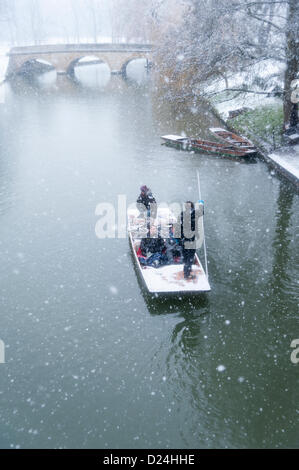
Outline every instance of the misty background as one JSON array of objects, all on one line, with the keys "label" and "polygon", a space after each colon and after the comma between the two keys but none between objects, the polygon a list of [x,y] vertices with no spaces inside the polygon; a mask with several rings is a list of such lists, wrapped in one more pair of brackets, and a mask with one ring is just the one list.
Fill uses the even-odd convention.
[{"label": "misty background", "polygon": [[[13,45],[30,44],[89,41],[96,42],[116,42],[133,41],[140,42],[149,40],[151,19],[157,19],[157,12],[162,13],[167,10],[167,2],[163,1],[131,0],[0,0],[0,39],[1,43]],[[174,6],[176,1],[172,2]]]}]

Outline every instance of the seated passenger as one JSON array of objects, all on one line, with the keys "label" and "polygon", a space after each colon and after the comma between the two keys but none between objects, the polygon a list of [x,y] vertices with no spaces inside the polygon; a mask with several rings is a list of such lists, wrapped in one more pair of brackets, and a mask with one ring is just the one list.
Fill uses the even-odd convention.
[{"label": "seated passenger", "polygon": [[150,237],[144,238],[142,240],[137,254],[139,258],[140,263],[144,265],[157,267],[162,265],[167,262],[167,258],[165,255],[165,242],[157,232],[156,227],[152,225],[150,231]]}]

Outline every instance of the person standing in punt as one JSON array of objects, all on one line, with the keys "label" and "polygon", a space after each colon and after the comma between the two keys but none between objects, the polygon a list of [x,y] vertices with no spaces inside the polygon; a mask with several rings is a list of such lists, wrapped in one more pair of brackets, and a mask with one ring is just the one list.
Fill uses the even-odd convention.
[{"label": "person standing in punt", "polygon": [[157,204],[155,199],[152,193],[150,187],[149,189],[146,185],[142,185],[140,189],[140,194],[137,200],[137,206],[138,210],[142,213],[146,212],[147,216],[152,218],[155,219],[157,215]]},{"label": "person standing in punt", "polygon": [[185,202],[185,207],[180,216],[181,234],[182,255],[184,264],[184,278],[188,280],[194,279],[195,277],[192,273],[192,266],[194,262],[195,255],[196,249],[196,229],[198,224],[196,220],[197,216],[193,202],[189,201]]},{"label": "person standing in punt", "polygon": [[152,194],[151,189],[144,185],[140,189],[140,194],[137,200],[136,204],[139,211],[141,215],[145,218],[146,222],[147,232],[147,237],[150,238],[151,221],[157,217],[157,204],[155,199]]}]

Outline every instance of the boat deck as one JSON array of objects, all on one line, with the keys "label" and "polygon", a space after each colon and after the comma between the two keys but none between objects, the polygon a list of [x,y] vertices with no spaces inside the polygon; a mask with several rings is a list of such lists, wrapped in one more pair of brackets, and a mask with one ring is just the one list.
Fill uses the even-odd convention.
[{"label": "boat deck", "polygon": [[183,264],[174,264],[160,267],[161,268],[145,267],[141,268],[143,277],[149,292],[156,293],[183,292],[195,292],[210,291],[210,286],[208,282],[202,266],[194,265],[192,267],[192,274],[196,277],[191,280],[184,279]]},{"label": "boat deck", "polygon": [[[128,211],[129,235],[130,242],[135,261],[139,272],[147,288],[150,293],[165,294],[206,292],[211,290],[206,274],[197,255],[195,257],[195,262],[192,267],[192,274],[195,279],[184,279],[184,266],[183,262],[169,264],[155,268],[151,266],[142,266],[139,261],[137,253],[142,237],[146,235],[145,223],[144,219],[138,217],[138,210],[132,209]],[[167,217],[167,222],[173,223],[176,219],[166,210],[162,209],[158,209],[158,219]]]}]

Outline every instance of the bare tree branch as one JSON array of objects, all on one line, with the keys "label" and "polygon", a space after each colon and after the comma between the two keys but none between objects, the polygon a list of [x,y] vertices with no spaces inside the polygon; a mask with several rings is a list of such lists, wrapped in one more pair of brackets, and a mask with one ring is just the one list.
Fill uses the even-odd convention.
[{"label": "bare tree branch", "polygon": [[251,17],[259,21],[261,21],[277,29],[278,31],[283,32],[283,29],[271,21],[264,18],[258,16],[254,14],[249,10],[247,14]]}]

